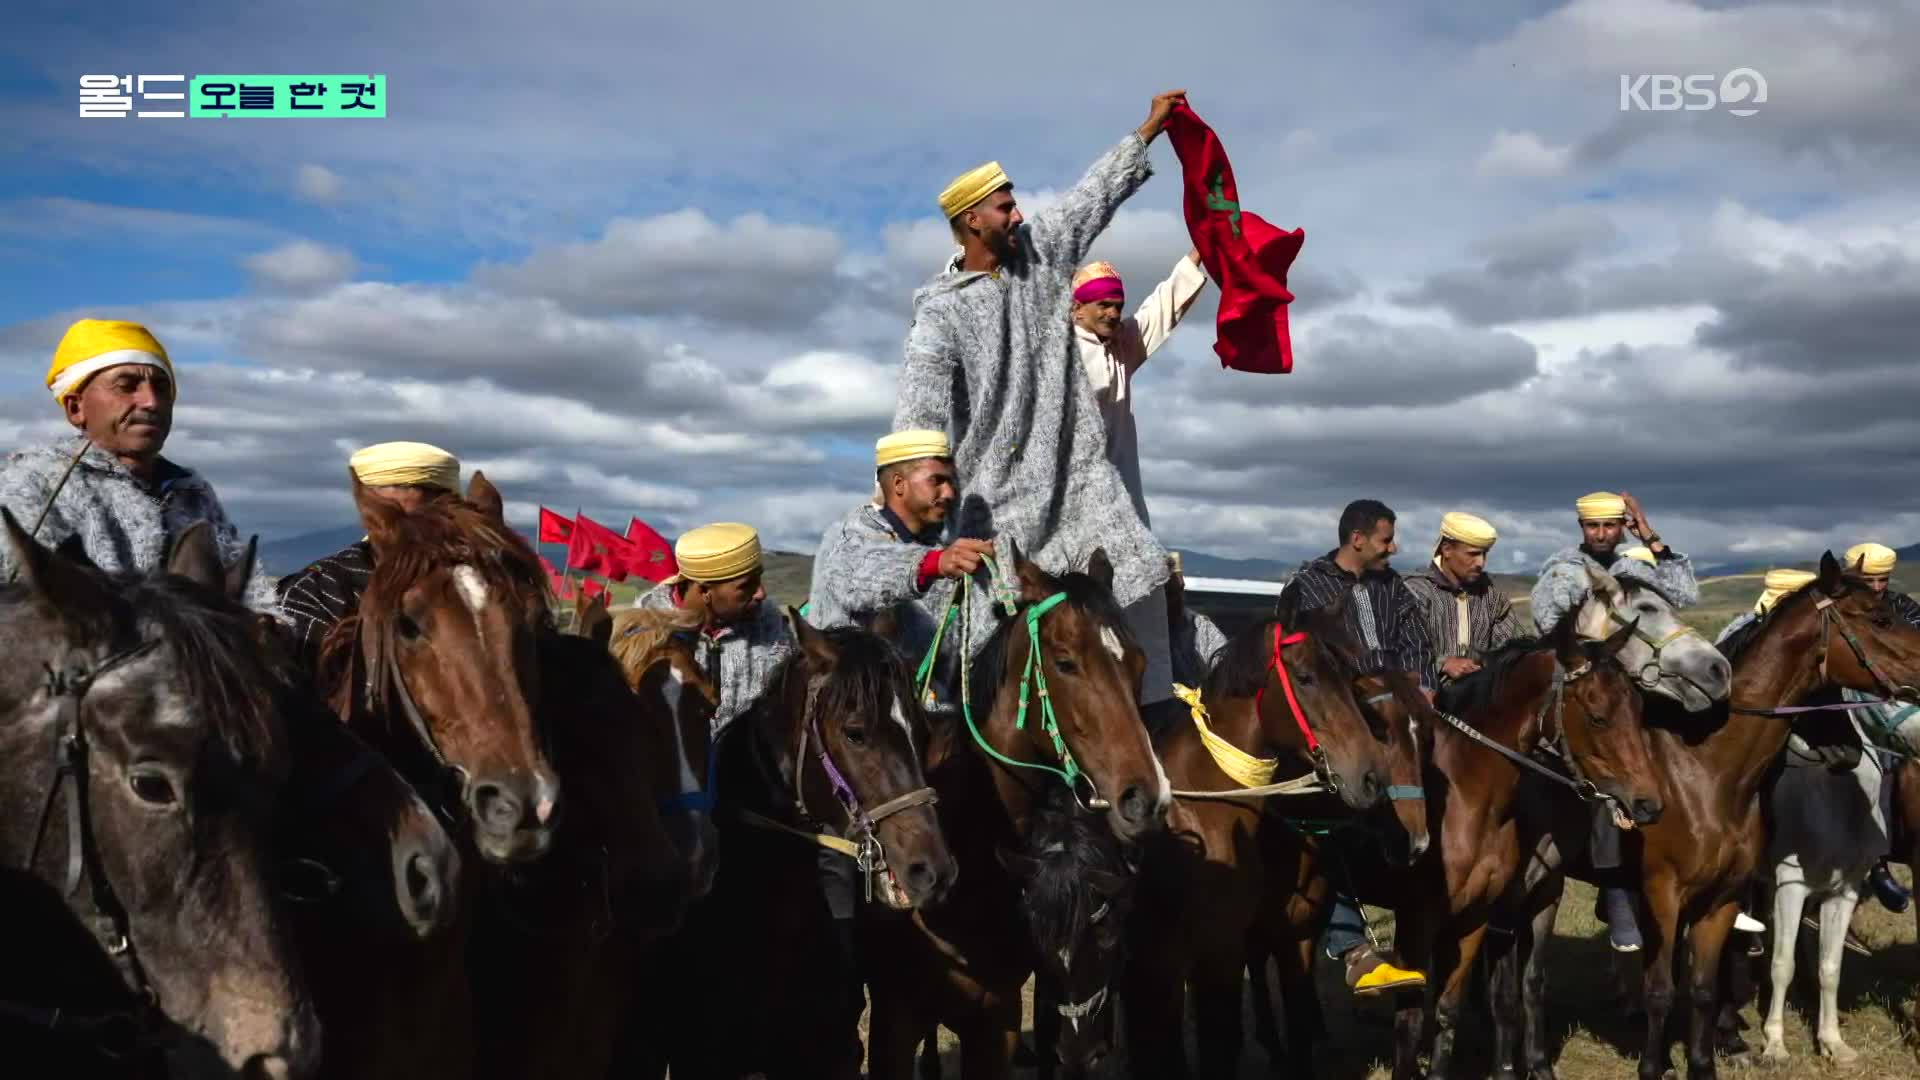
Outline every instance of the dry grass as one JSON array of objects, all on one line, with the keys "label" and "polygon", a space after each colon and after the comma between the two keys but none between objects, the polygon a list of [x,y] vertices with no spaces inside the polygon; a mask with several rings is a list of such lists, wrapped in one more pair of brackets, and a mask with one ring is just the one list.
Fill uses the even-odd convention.
[{"label": "dry grass", "polygon": [[[1763,1064],[1722,1070],[1788,1080],[1803,1078],[1920,1076],[1920,1059],[1904,1040],[1909,1030],[1904,1018],[1915,1005],[1915,977],[1920,967],[1913,915],[1895,916],[1869,901],[1861,906],[1854,923],[1858,937],[1875,951],[1871,958],[1846,957],[1840,994],[1843,1035],[1862,1059],[1846,1069],[1815,1056],[1811,1024],[1816,1006],[1812,932],[1804,936],[1787,1020],[1786,1043],[1795,1060],[1785,1066]],[[1602,926],[1593,917],[1593,889],[1574,882],[1560,913],[1549,971],[1549,1022],[1560,1047],[1555,1068],[1561,1080],[1613,1080],[1634,1077],[1645,1023],[1628,1015],[1619,994]],[[1392,1017],[1385,1002],[1358,1002],[1348,994],[1336,968],[1323,958],[1319,971],[1320,994],[1330,1032],[1316,1063],[1315,1078],[1381,1080],[1390,1075]],[[1458,1044],[1456,1076],[1485,1078],[1490,1066],[1490,1024],[1481,1006],[1471,1008]],[[1246,1017],[1249,1042],[1236,1080],[1263,1080],[1276,1074],[1251,1038],[1252,1016]],[[1758,1063],[1763,1004],[1751,1003],[1742,1013],[1750,1027],[1746,1034]],[[945,1076],[959,1076],[958,1053],[950,1033],[941,1032]],[[1380,934],[1391,936],[1391,916],[1382,910],[1367,909]],[[1676,1043],[1672,1058],[1684,1071],[1684,1049]]]}]

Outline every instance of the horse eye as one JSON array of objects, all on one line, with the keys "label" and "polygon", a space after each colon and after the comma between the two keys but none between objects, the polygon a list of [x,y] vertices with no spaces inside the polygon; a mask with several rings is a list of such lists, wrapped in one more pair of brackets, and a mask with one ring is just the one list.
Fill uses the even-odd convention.
[{"label": "horse eye", "polygon": [[1303,673],[1294,677],[1301,685],[1310,687],[1316,685],[1316,679],[1312,674]]},{"label": "horse eye", "polygon": [[164,775],[154,771],[136,771],[129,776],[129,784],[136,796],[145,802],[156,806],[169,807],[177,804],[177,797],[172,784]]},{"label": "horse eye", "polygon": [[1070,658],[1063,656],[1057,656],[1054,662],[1057,670],[1063,674],[1074,674],[1079,671],[1077,663]]},{"label": "horse eye", "polygon": [[848,742],[857,745],[865,745],[869,739],[865,727],[856,727],[850,725],[844,728],[844,735]]},{"label": "horse eye", "polygon": [[411,641],[417,640],[424,635],[419,624],[409,616],[405,614],[401,614],[396,617],[395,624],[395,629],[401,638]]}]

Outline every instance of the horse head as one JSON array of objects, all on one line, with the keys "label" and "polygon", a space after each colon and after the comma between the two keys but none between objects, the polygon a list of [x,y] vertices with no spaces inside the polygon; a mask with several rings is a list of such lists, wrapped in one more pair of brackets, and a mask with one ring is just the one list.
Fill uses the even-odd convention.
[{"label": "horse head", "polygon": [[1580,637],[1576,627],[1596,623],[1595,613],[1584,609],[1605,607],[1609,601],[1592,593],[1578,612],[1562,619],[1550,638],[1561,681],[1556,709],[1558,729],[1581,773],[1601,793],[1613,798],[1640,826],[1658,822],[1663,810],[1663,798],[1643,725],[1643,698],[1629,668],[1620,658],[1637,638],[1638,625],[1631,621],[1601,641]]},{"label": "horse head", "polygon": [[1086,807],[1105,811],[1116,837],[1129,842],[1164,828],[1171,797],[1171,789],[1139,714],[1139,692],[1146,660],[1111,592],[1112,569],[1104,550],[1095,550],[1085,571],[1055,576],[1023,558],[1005,541],[1018,597],[1018,613],[995,633],[982,666],[989,675],[989,694],[995,703],[984,734],[1001,755],[1022,762],[1038,762],[1065,774]]},{"label": "horse head", "polygon": [[804,818],[826,823],[860,848],[872,884],[891,908],[915,908],[939,901],[957,877],[957,865],[950,855],[915,743],[927,730],[906,667],[889,643],[858,626],[817,630],[790,607],[785,614],[797,647],[777,675],[770,708],[756,710],[761,723],[777,728],[762,735],[778,738],[782,777],[791,779],[793,800]]},{"label": "horse head", "polygon": [[661,611],[628,608],[608,619],[608,646],[630,686],[653,717],[642,722],[650,733],[663,737],[671,745],[648,759],[660,772],[653,787],[664,794],[660,806],[663,822],[688,871],[692,897],[704,897],[712,888],[719,862],[719,836],[714,817],[712,721],[719,707],[720,691],[698,664],[693,637],[701,626],[699,616],[679,610]]},{"label": "horse head", "polygon": [[254,646],[255,617],[237,601],[252,564],[252,549],[231,574],[222,568],[210,530],[203,523],[184,531],[165,570],[112,578],[37,544],[7,513],[0,513],[20,582],[0,587],[0,698],[9,712],[0,723],[0,759],[8,762],[0,803],[39,810],[9,815],[0,829],[0,857],[56,888],[132,987],[193,1038],[170,1050],[174,1055],[213,1052],[242,1076],[308,1075],[317,1063],[319,1032],[304,984],[273,906],[268,836],[289,768],[286,732],[275,706],[275,690],[291,680]]},{"label": "horse head", "polygon": [[1590,593],[1603,601],[1600,605],[1579,605],[1578,635],[1593,640],[1608,640],[1619,627],[1633,624],[1636,629],[1617,657],[1645,691],[1660,694],[1681,703],[1689,712],[1698,712],[1727,697],[1731,687],[1731,665],[1710,642],[1681,619],[1670,602],[1657,588],[1633,577],[1617,577],[1589,566],[1587,570]]},{"label": "horse head", "polygon": [[[1909,703],[1920,699],[1920,632],[1899,616],[1885,595],[1846,573],[1830,552],[1824,554],[1816,580],[1780,598],[1761,619],[1726,639],[1728,653],[1740,660],[1740,695],[1747,705],[1791,704],[1815,690],[1837,688]],[[1815,725],[1801,725],[1807,734],[1822,738]],[[1836,724],[1833,742],[1844,741]]]},{"label": "horse head", "polygon": [[1081,809],[1064,787],[1054,787],[1034,808],[1022,851],[996,850],[996,856],[1021,889],[1021,908],[1042,967],[1062,998],[1054,1005],[1063,1021],[1054,1048],[1068,1075],[1093,1075],[1115,1045],[1113,998],[1126,961],[1125,934],[1137,876],[1118,840],[1096,815]]},{"label": "horse head", "polygon": [[[1324,608],[1301,611],[1298,589],[1283,593],[1275,619],[1257,628],[1255,639],[1239,647],[1241,667],[1254,673],[1262,731],[1269,746],[1303,756],[1351,809],[1365,811],[1381,805],[1396,770],[1388,742],[1376,737],[1356,689],[1364,684],[1353,660],[1359,650],[1344,627],[1344,596]],[[1425,837],[1425,814],[1421,813],[1411,829]],[[1374,692],[1392,691],[1383,679]],[[1417,771],[1405,780],[1418,785]]]},{"label": "horse head", "polygon": [[[537,859],[549,849],[560,791],[534,718],[539,695],[537,641],[551,624],[545,573],[527,542],[505,525],[500,495],[481,473],[474,473],[467,499],[439,498],[410,513],[367,491],[355,479],[354,492],[375,553],[375,566],[356,615],[330,634],[328,650],[350,650],[353,662],[336,691],[336,704],[359,722],[383,721],[370,735],[398,760],[417,762],[428,780],[419,786],[453,812],[465,812],[476,848],[489,861],[505,864]],[[369,715],[354,707],[362,688],[354,668],[363,673]]]},{"label": "horse head", "polygon": [[1416,679],[1404,673],[1383,673],[1358,677],[1351,683],[1370,735],[1385,747],[1379,765],[1385,784],[1385,802],[1393,822],[1379,833],[1389,858],[1410,864],[1417,861],[1431,845],[1431,826],[1425,788],[1425,765],[1433,760],[1432,742],[1439,718],[1420,690]]}]

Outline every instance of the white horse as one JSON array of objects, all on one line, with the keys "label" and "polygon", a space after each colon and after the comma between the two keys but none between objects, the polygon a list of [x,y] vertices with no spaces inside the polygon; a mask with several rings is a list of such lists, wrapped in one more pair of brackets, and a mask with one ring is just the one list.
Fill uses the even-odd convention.
[{"label": "white horse", "polygon": [[[1819,901],[1818,976],[1820,995],[1816,1032],[1817,1047],[1841,1064],[1853,1063],[1859,1055],[1841,1038],[1837,997],[1847,932],[1859,900],[1859,887],[1878,860],[1888,851],[1889,831],[1880,796],[1886,766],[1871,740],[1862,739],[1866,748],[1853,771],[1837,774],[1824,767],[1790,767],[1784,770],[1772,793],[1774,830],[1768,855],[1773,867],[1774,893],[1771,1003],[1763,1026],[1766,1058],[1782,1062],[1790,1057],[1783,1040],[1786,997],[1795,971],[1796,947],[1804,907],[1810,898]],[[1895,746],[1920,747],[1920,709],[1881,707],[1853,712],[1852,721],[1856,734],[1863,734],[1863,724],[1887,732]],[[1789,758],[1808,752],[1797,735],[1790,740]]]}]

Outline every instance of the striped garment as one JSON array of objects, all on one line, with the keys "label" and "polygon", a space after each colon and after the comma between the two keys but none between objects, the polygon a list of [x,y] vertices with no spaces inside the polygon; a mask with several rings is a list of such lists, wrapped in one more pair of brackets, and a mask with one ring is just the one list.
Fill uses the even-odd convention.
[{"label": "striped garment", "polygon": [[289,627],[300,659],[311,671],[318,658],[320,647],[328,632],[355,611],[374,569],[371,543],[361,541],[311,564],[297,574],[284,579],[279,584],[279,619]]},{"label": "striped garment", "polygon": [[[1431,565],[1404,578],[1407,588],[1421,601],[1426,619],[1427,631],[1436,664],[1449,657],[1467,657],[1478,661],[1525,631],[1524,625],[1509,599],[1484,574],[1478,582],[1462,588],[1440,567]],[[1462,638],[1463,620],[1466,633]]]},{"label": "striped garment", "polygon": [[1300,611],[1318,610],[1345,596],[1344,618],[1351,635],[1362,647],[1362,654],[1355,659],[1362,673],[1405,672],[1417,675],[1424,690],[1437,686],[1437,662],[1429,639],[1424,606],[1398,574],[1390,569],[1358,577],[1341,568],[1330,554],[1304,563],[1283,588],[1278,606],[1286,606],[1298,590]]}]

